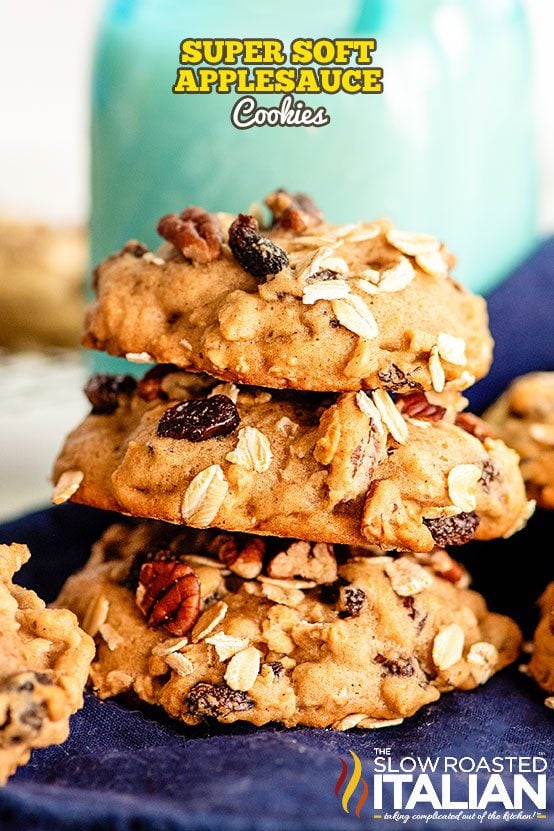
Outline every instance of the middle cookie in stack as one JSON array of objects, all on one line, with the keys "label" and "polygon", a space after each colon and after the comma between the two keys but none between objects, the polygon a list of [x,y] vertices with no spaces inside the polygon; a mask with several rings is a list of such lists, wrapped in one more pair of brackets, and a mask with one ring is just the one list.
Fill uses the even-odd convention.
[{"label": "middle cookie in stack", "polygon": [[[117,576],[112,575],[110,546],[104,546],[81,577],[73,577],[61,598],[103,637],[95,607],[103,595],[104,631],[111,632],[92,677],[103,695],[130,688],[190,722],[209,714],[224,720],[246,717],[258,724],[271,719],[322,726],[356,715],[357,722],[408,715],[449,686],[473,687],[516,656],[518,628],[505,618],[488,614],[481,598],[453,585],[464,573],[439,546],[510,535],[525,523],[529,510],[515,452],[490,436],[486,423],[463,411],[466,402],[460,391],[489,368],[491,344],[483,301],[467,293],[447,275],[452,257],[432,237],[398,232],[385,222],[340,226],[325,224],[309,199],[278,192],[267,199],[275,220],[265,236],[254,217],[211,215],[195,208],[162,219],[158,230],[171,242],[154,254],[135,242],[100,266],[97,273],[98,302],[90,314],[85,343],[139,360],[174,361],[150,370],[138,383],[129,376],[94,376],[86,387],[93,411],[68,438],[56,464],[54,502],[72,500],[138,517],[312,542],[228,538],[230,548],[244,550],[243,562],[226,558],[208,535],[134,549],[135,532],[122,532],[115,555]],[[211,577],[198,575],[198,558],[219,558],[232,572],[211,591]],[[160,650],[183,657],[164,662],[180,680],[169,705],[159,668]],[[353,683],[319,690],[317,679],[333,667]],[[417,554],[384,560],[370,546]],[[130,657],[124,646],[125,631],[141,649]],[[286,681],[275,681],[264,666],[277,663]],[[238,652],[210,641],[239,638]],[[206,370],[226,383],[184,370]],[[438,577],[425,555],[442,564]],[[275,703],[266,706],[270,680]],[[179,637],[163,647],[167,631]]]}]

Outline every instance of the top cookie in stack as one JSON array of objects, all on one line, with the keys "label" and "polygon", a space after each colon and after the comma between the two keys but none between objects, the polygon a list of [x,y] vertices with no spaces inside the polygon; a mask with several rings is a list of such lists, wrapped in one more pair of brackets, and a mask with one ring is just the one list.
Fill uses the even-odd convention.
[{"label": "top cookie in stack", "polygon": [[229,381],[272,388],[340,392],[380,388],[396,391],[464,389],[486,374],[491,364],[492,346],[484,300],[467,292],[448,275],[456,259],[433,236],[396,230],[385,220],[341,226],[326,223],[308,196],[278,191],[265,200],[274,217],[269,228],[262,229],[254,216],[207,213],[199,207],[162,217],[157,230],[168,242],[155,254],[133,241],[98,267],[94,280],[98,298],[89,315],[83,345],[135,360],[171,364]]},{"label": "top cookie in stack", "polygon": [[89,313],[84,343],[139,362],[160,362],[138,383],[128,376],[94,376],[86,389],[93,411],[68,438],[55,467],[55,501],[73,500],[122,513],[199,527],[209,527],[317,541],[423,552],[445,545],[509,535],[523,525],[530,511],[515,453],[491,436],[486,424],[462,411],[467,403],[460,393],[489,369],[492,347],[484,301],[466,292],[448,275],[454,259],[436,239],[427,235],[396,231],[385,221],[338,226],[325,223],[309,197],[278,190],[265,200],[274,218],[266,230],[253,215],[209,214],[197,207],[161,218],[157,229],[166,241],[155,254],[134,241],[97,267],[95,282],[98,300]]}]

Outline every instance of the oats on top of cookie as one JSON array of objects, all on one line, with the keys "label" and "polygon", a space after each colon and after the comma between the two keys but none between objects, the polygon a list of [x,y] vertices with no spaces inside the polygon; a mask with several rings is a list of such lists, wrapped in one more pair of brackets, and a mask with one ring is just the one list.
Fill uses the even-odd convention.
[{"label": "oats on top of cookie", "polygon": [[[518,656],[521,635],[511,619],[490,612],[481,596],[468,588],[468,573],[441,548],[426,555],[385,556],[375,550],[258,536],[183,529],[155,521],[111,526],[96,545],[88,565],[67,581],[57,602],[73,609],[85,625],[96,618],[100,597],[106,613],[96,635],[97,653],[90,672],[94,688],[102,698],[130,691],[191,726],[207,720],[228,723],[243,719],[259,726],[276,720],[288,727],[300,725],[341,729],[393,726],[451,689],[473,690]],[[258,569],[245,578],[239,560],[254,547]]]},{"label": "oats on top of cookie", "polygon": [[[466,401],[457,391],[397,393],[379,389],[331,395],[236,386],[168,366],[157,366],[137,382],[124,376],[94,376],[85,389],[93,407],[90,415],[68,436],[54,470],[56,504],[68,499],[100,508],[202,528],[213,526],[223,529],[348,544],[374,543],[384,548],[427,552],[437,545],[460,545],[474,538],[484,540],[512,534],[524,525],[534,506],[527,501],[517,454],[500,440],[491,438],[487,423],[463,411]],[[255,550],[241,557],[244,569],[256,569]]]},{"label": "oats on top of cookie", "polygon": [[280,189],[266,197],[266,209],[254,208],[237,216],[192,207],[161,217],[157,230],[165,241],[156,253],[133,240],[99,265],[94,275],[97,299],[88,312],[84,345],[137,361],[172,363],[180,367],[208,373],[223,380],[267,387],[339,392],[380,387],[397,391],[465,389],[488,372],[493,351],[484,300],[464,290],[450,275],[456,259],[439,240],[430,235],[395,229],[386,219],[338,225],[327,222],[310,197]]}]

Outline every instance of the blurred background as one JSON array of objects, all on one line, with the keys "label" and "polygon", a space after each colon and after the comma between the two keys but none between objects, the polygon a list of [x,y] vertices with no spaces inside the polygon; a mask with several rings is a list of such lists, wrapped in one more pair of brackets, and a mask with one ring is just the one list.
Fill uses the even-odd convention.
[{"label": "blurred background", "polygon": [[[341,222],[387,214],[399,225],[438,234],[459,256],[458,275],[463,282],[486,294],[554,228],[554,112],[552,103],[554,6],[551,0],[352,0],[314,4],[283,0],[275,7],[250,0],[185,3],[180,0],[55,0],[49,3],[0,5],[0,344],[0,520],[48,502],[50,466],[64,435],[88,409],[80,390],[90,365],[102,366],[104,358],[84,358],[77,348],[89,266],[135,236],[155,246],[155,223],[160,214],[197,203],[211,210],[243,210],[278,185],[311,192],[330,219]],[[378,36],[376,63],[385,69],[383,96],[334,96],[323,102],[333,119],[327,128],[235,130],[229,120],[233,96],[172,96],[170,91],[178,61],[178,41],[192,33],[195,37],[278,36],[286,42],[297,36]]]}]

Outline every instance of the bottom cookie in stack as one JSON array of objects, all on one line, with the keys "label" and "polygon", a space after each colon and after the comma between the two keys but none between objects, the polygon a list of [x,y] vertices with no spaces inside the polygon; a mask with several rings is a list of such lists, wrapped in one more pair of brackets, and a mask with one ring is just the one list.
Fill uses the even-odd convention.
[{"label": "bottom cookie in stack", "polygon": [[180,528],[154,521],[111,526],[94,548],[87,566],[68,580],[56,602],[75,611],[85,629],[97,639],[97,653],[91,668],[92,684],[101,698],[132,692],[145,702],[162,706],[169,715],[193,726],[209,718],[227,724],[241,719],[260,726],[269,722],[341,729],[382,726],[399,722],[450,689],[473,689],[517,657],[521,641],[519,629],[510,618],[489,612],[482,596],[467,588],[468,578],[463,568],[441,549],[425,555],[383,556],[376,550]]}]

